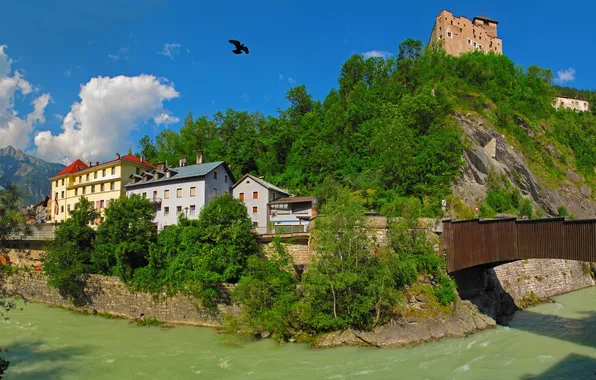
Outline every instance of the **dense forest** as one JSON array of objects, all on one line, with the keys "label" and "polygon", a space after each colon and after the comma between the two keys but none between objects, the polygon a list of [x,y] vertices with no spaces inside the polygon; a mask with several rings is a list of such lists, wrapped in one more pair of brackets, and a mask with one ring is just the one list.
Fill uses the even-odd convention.
[{"label": "dense forest", "polygon": [[[140,141],[139,150],[149,161],[166,161],[174,166],[183,155],[193,164],[196,149],[203,149],[207,161],[226,160],[237,177],[247,173],[263,176],[269,181],[298,194],[314,192],[327,176],[359,193],[367,200],[367,208],[388,213],[395,211],[406,197],[414,197],[424,205],[424,214],[434,217],[439,211],[439,200],[449,194],[452,181],[459,175],[466,142],[459,127],[452,116],[455,112],[472,112],[484,117],[531,161],[531,168],[551,182],[563,177],[569,156],[588,182],[592,184],[596,162],[596,113],[577,113],[567,110],[556,110],[551,106],[556,95],[574,95],[573,90],[553,86],[552,71],[534,66],[525,68],[515,65],[507,56],[474,52],[453,57],[434,45],[423,49],[421,42],[409,39],[400,44],[396,58],[352,56],[344,63],[338,78],[338,88],[332,89],[323,101],[314,100],[305,86],[294,87],[286,93],[290,106],[275,117],[229,109],[212,117],[187,115],[180,132],[164,129],[153,142],[147,135]],[[523,125],[540,125],[546,132],[538,136],[530,136]],[[545,141],[561,153],[558,161],[544,149]],[[582,97],[594,96],[592,92],[583,91]]]}]

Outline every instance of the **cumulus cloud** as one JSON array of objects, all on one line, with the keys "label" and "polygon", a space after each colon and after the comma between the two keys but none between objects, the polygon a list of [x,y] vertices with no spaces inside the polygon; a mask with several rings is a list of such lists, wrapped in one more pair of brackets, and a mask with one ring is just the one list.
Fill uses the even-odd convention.
[{"label": "cumulus cloud", "polygon": [[45,123],[44,111],[51,99],[50,94],[43,94],[31,102],[33,106],[33,111],[24,118],[20,117],[16,111],[14,102],[15,94],[27,95],[33,91],[33,87],[28,81],[24,79],[23,74],[18,71],[12,72],[12,66],[13,62],[5,52],[6,45],[0,45],[0,145],[3,147],[8,145],[12,145],[17,148],[25,149],[29,142],[29,136],[33,130],[35,123]]},{"label": "cumulus cloud", "polygon": [[294,78],[288,77],[288,82],[292,85],[296,84],[296,80],[292,79]]},{"label": "cumulus cloud", "polygon": [[279,79],[282,80],[283,80],[284,76],[283,74],[279,74]]},{"label": "cumulus cloud", "polygon": [[68,69],[64,71],[64,75],[68,77],[70,77],[72,73],[72,71],[69,67]]},{"label": "cumulus cloud", "polygon": [[154,122],[157,124],[169,124],[176,123],[180,121],[180,119],[169,114],[164,112],[154,118]]},{"label": "cumulus cloud", "polygon": [[575,80],[575,76],[576,72],[574,68],[567,68],[569,69],[559,70],[557,73],[557,78],[554,80],[560,83],[564,83],[569,82]]},{"label": "cumulus cloud", "polygon": [[177,55],[179,52],[179,48],[182,46],[178,43],[172,43],[168,44],[164,44],[164,46],[162,50],[157,53],[168,57],[171,59],[174,59],[174,55]]},{"label": "cumulus cloud", "polygon": [[137,129],[139,125],[152,120],[156,122],[176,119],[164,108],[163,102],[180,96],[172,84],[151,75],[142,75],[134,77],[121,76],[113,77],[95,77],[81,87],[79,94],[80,100],[72,105],[70,111],[64,118],[61,128],[61,133],[54,135],[49,131],[38,132],[34,139],[38,156],[47,160],[69,163],[78,158],[85,161],[106,160],[113,158],[116,152],[125,152],[128,147],[127,142],[132,131]]},{"label": "cumulus cloud", "polygon": [[391,54],[391,53],[384,51],[373,50],[362,53],[362,55],[367,59],[373,57],[379,57],[386,58],[392,55]]}]

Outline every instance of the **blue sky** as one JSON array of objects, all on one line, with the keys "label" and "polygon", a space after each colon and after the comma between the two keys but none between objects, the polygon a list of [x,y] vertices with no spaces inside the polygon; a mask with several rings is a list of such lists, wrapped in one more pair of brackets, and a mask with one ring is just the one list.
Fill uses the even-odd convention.
[{"label": "blue sky", "polygon": [[[277,109],[286,107],[285,92],[294,84],[304,84],[315,98],[322,99],[336,83],[342,63],[353,54],[374,51],[396,53],[399,42],[411,37],[427,43],[435,16],[444,8],[467,17],[483,14],[499,21],[499,35],[503,40],[504,53],[523,67],[534,64],[557,71],[573,69],[567,85],[582,88],[596,88],[596,71],[593,67],[596,51],[588,40],[596,5],[587,3],[582,7],[562,7],[560,2],[441,2],[432,0],[421,2],[344,1],[340,2],[305,1],[235,1],[205,2],[150,0],[108,0],[89,2],[68,0],[44,1],[3,0],[0,16],[0,42],[10,69],[5,75],[16,83],[15,72],[32,87],[29,92],[15,84],[10,101],[3,108],[0,88],[0,145],[12,144],[54,161],[68,161],[80,157],[91,160],[110,159],[117,150],[124,151],[146,133],[153,137],[163,128],[178,129],[189,110],[197,116],[231,108],[274,115]],[[227,39],[238,39],[249,47],[250,55],[234,55]],[[122,76],[134,78],[145,74],[142,81],[115,79]],[[71,122],[62,120],[75,107]],[[21,125],[26,132],[15,138],[19,131],[14,125]],[[39,131],[49,131],[35,141]],[[91,83],[98,76],[105,80]],[[2,80],[2,65],[0,61],[0,84]],[[64,134],[63,125],[71,130]],[[7,126],[12,119],[12,131]],[[38,107],[31,103],[38,99]]]}]

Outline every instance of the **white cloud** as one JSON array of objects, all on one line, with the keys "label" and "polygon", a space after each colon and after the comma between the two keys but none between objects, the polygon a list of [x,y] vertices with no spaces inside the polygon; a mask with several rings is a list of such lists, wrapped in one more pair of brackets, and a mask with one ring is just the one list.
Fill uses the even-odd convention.
[{"label": "white cloud", "polygon": [[128,60],[128,57],[126,53],[130,52],[129,51],[129,49],[125,47],[126,48],[120,48],[116,54],[108,54],[108,57],[113,60]]},{"label": "white cloud", "polygon": [[72,71],[69,67],[68,69],[64,71],[64,75],[68,77],[70,77],[72,73]]},{"label": "white cloud", "polygon": [[284,76],[283,74],[279,74],[279,79],[282,80],[283,80]]},{"label": "white cloud", "polygon": [[12,74],[12,66],[13,62],[4,51],[6,45],[0,45],[0,145],[4,146],[11,145],[17,148],[26,149],[29,142],[29,136],[33,130],[34,124],[45,122],[44,111],[51,98],[49,94],[43,94],[37,98],[32,103],[34,110],[24,118],[20,117],[16,111],[14,102],[15,94],[27,95],[33,91],[32,85],[24,78],[22,73],[16,70]]},{"label": "white cloud", "polygon": [[59,114],[53,114],[54,117],[59,120],[63,120],[64,118],[65,117]]},{"label": "white cloud", "polygon": [[157,124],[169,124],[176,123],[180,121],[180,119],[169,114],[164,112],[154,118],[154,122]]},{"label": "white cloud", "polygon": [[563,70],[559,70],[557,73],[557,78],[554,80],[559,83],[564,83],[569,82],[575,80],[575,76],[576,72],[574,68],[570,68]]},{"label": "white cloud", "polygon": [[125,153],[128,148],[127,142],[132,131],[137,129],[139,125],[159,118],[161,114],[169,114],[162,102],[179,97],[179,93],[174,88],[173,84],[162,81],[153,76],[144,74],[136,77],[119,76],[115,77],[93,77],[87,84],[82,85],[79,93],[80,101],[72,104],[70,112],[64,117],[61,134],[54,135],[49,131],[38,132],[34,140],[39,157],[52,161],[69,163],[78,158],[85,161],[106,160],[113,158],[116,152]]},{"label": "white cloud", "polygon": [[384,51],[371,50],[363,53],[361,54],[367,59],[373,57],[379,57],[386,58],[392,55],[391,54],[391,53]]},{"label": "white cloud", "polygon": [[288,82],[292,85],[296,84],[296,80],[292,79],[294,78],[288,77]]},{"label": "white cloud", "polygon": [[119,60],[120,58],[119,56],[112,54],[108,54],[108,57],[114,60]]},{"label": "white cloud", "polygon": [[182,46],[178,43],[172,43],[168,44],[164,44],[163,50],[157,53],[166,56],[167,56],[171,59],[175,59],[174,58],[173,56],[178,54],[179,52],[179,48]]},{"label": "white cloud", "polygon": [[186,48],[186,51],[189,55],[191,52],[192,51],[188,48]]}]

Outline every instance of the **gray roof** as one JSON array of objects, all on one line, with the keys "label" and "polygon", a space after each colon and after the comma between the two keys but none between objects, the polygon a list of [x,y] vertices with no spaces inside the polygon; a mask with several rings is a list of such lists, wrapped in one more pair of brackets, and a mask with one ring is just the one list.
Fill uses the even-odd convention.
[{"label": "gray roof", "polygon": [[150,180],[146,182],[140,182],[124,185],[128,188],[140,185],[150,185],[179,179],[197,177],[201,177],[206,175],[215,169],[222,164],[226,165],[223,161],[217,161],[219,162],[204,163],[175,168],[168,168],[173,172],[178,174],[173,175],[169,178],[164,177],[157,179]]},{"label": "gray roof", "polygon": [[276,204],[297,203],[309,202],[313,202],[317,199],[311,196],[291,196],[293,197],[280,198],[268,203],[272,205]]},{"label": "gray roof", "polygon": [[495,20],[491,18],[482,15],[474,17],[474,19],[487,20],[485,21],[493,22],[498,24],[498,21]]},{"label": "gray roof", "polygon": [[290,195],[290,193],[277,187],[276,186],[250,174],[245,174],[240,180],[233,185],[233,189],[234,188],[239,184],[246,178],[248,177],[250,178],[264,187],[270,190],[272,190],[283,193],[284,194]]}]

